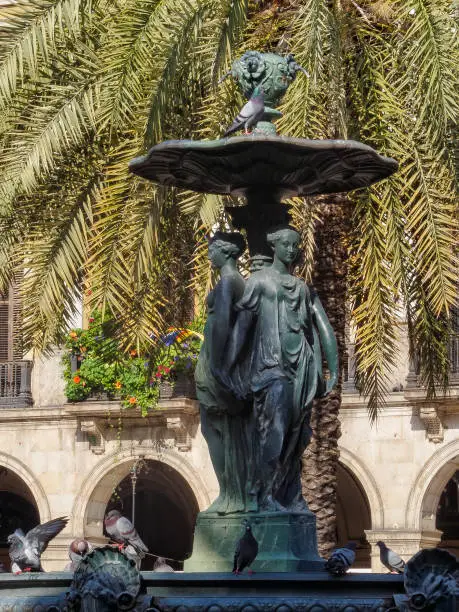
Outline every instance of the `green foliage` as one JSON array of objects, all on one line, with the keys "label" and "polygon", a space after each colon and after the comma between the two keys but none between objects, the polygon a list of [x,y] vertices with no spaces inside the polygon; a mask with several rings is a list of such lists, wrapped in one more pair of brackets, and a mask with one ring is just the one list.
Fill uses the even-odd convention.
[{"label": "green foliage", "polygon": [[[74,329],[69,332],[65,345],[67,352],[64,358],[64,377],[66,381],[65,394],[70,401],[81,401],[102,394],[109,399],[119,397],[125,407],[136,406],[140,408],[143,414],[156,407],[159,396],[158,384],[150,376],[151,369],[149,357],[138,354],[136,349],[132,349],[127,353],[121,350],[119,342],[114,339],[115,326],[112,319],[108,315],[104,316],[97,310],[89,320],[88,329]],[[72,370],[72,365],[77,362],[77,368]]]},{"label": "green foliage", "polygon": [[180,342],[175,342],[167,346],[162,347],[156,356],[154,361],[153,378],[158,381],[176,381],[177,377],[180,373],[192,379],[197,362],[202,339],[198,337],[189,337]]},{"label": "green foliage", "polygon": [[181,373],[192,380],[202,340],[202,319],[196,319],[189,329],[171,328],[163,336],[139,351],[133,348],[123,352],[120,342],[115,338],[118,325],[109,314],[102,315],[101,310],[96,312],[89,319],[88,329],[73,329],[68,333],[65,343],[66,353],[63,359],[66,397],[71,401],[80,401],[102,395],[108,399],[120,398],[124,407],[139,407],[144,416],[148,411],[156,408],[159,398],[159,386],[162,381],[175,382]]},{"label": "green foliage", "polygon": [[[232,0],[20,0],[1,9],[0,43],[0,285],[28,265],[23,284],[25,346],[43,350],[65,338],[73,311],[82,295],[89,310],[100,307],[118,320],[117,335],[121,352],[147,345],[150,332],[159,337],[169,325],[186,325],[190,317],[185,305],[193,301],[190,284],[201,301],[212,281],[207,260],[205,234],[213,227],[229,223],[222,210],[227,198],[160,189],[129,174],[126,163],[160,138],[218,138],[243,103],[239,92],[230,78],[217,88],[218,78],[227,71],[232,60],[249,48],[293,53],[312,77],[298,76],[284,98],[278,132],[298,137],[358,139],[399,160],[400,170],[393,178],[348,197],[354,208],[349,239],[349,293],[356,344],[357,378],[373,418],[382,402],[396,354],[397,322],[402,306],[407,310],[413,356],[430,394],[447,380],[450,309],[457,299],[457,259],[454,245],[457,232],[457,175],[458,58],[457,10],[449,0],[366,0],[281,2]],[[316,217],[313,203],[294,202],[294,219],[302,234],[307,255],[301,272],[310,275]]]}]

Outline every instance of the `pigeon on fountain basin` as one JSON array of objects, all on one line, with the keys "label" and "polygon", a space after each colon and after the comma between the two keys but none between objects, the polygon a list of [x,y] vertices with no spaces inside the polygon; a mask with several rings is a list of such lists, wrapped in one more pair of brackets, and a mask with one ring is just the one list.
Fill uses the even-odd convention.
[{"label": "pigeon on fountain basin", "polygon": [[[234,556],[233,572],[237,575],[243,572],[245,567],[249,568],[255,559],[258,553],[258,543],[253,534],[251,526],[249,522],[246,520],[244,521],[245,527],[245,533],[239,540],[237,544]],[[249,569],[248,571],[250,575],[253,571]]]},{"label": "pigeon on fountain basin", "polygon": [[165,558],[163,557],[158,557],[155,562],[153,567],[153,571],[156,572],[174,572],[174,569],[168,564],[167,563]]},{"label": "pigeon on fountain basin", "polygon": [[380,560],[383,565],[392,573],[396,573],[403,574],[405,566],[405,561],[395,552],[386,546],[385,542],[379,541],[375,543],[380,548]]},{"label": "pigeon on fountain basin", "polygon": [[355,561],[356,555],[355,551],[356,549],[356,542],[348,542],[344,547],[340,547],[335,549],[325,564],[326,571],[335,576],[343,576],[349,569]]},{"label": "pigeon on fountain basin", "polygon": [[251,97],[247,103],[243,107],[229,128],[224,132],[223,137],[226,137],[244,127],[246,135],[248,133],[249,129],[255,126],[262,119],[264,112],[264,92],[262,88],[256,87],[253,92]]},{"label": "pigeon on fountain basin", "polygon": [[69,546],[69,557],[70,561],[65,568],[65,571],[74,572],[77,570],[84,556],[93,549],[92,545],[86,540],[82,538],[74,539]]},{"label": "pigeon on fountain basin", "polygon": [[146,553],[148,552],[148,548],[141,539],[135,528],[129,519],[125,517],[117,510],[112,510],[105,515],[104,523],[106,531],[113,541],[120,545],[120,549],[131,546],[137,554]]},{"label": "pigeon on fountain basin", "polygon": [[36,526],[26,534],[20,529],[16,529],[14,533],[8,536],[7,540],[9,544],[9,554],[11,562],[11,571],[16,574],[24,572],[40,572],[44,571],[41,565],[41,556],[47,547],[49,542],[64,529],[68,521],[67,517],[60,517]]}]

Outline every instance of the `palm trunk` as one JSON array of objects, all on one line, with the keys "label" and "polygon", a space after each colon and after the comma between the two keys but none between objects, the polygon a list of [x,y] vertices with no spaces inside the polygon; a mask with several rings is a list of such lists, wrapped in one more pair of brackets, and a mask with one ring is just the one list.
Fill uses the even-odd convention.
[{"label": "palm trunk", "polygon": [[[336,545],[336,510],[337,464],[339,456],[338,441],[341,435],[339,413],[341,402],[341,374],[339,383],[328,397],[314,402],[312,410],[311,426],[313,431],[313,437],[304,455],[303,464],[303,493],[312,511],[316,514],[319,551],[323,557],[328,557],[330,552]],[[346,199],[340,196],[336,196],[319,204],[319,209],[321,222],[316,229],[317,254],[313,276],[313,282],[337,337],[340,362],[342,364],[345,346],[346,302],[346,254],[345,239],[349,222],[349,205]]]}]

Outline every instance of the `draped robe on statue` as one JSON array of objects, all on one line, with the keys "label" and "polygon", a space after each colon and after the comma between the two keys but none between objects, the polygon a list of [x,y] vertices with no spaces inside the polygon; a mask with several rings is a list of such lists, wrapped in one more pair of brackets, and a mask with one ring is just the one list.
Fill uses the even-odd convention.
[{"label": "draped robe on statue", "polygon": [[222,338],[222,328],[230,333],[237,315],[233,308],[235,300],[241,295],[242,291],[238,291],[243,278],[237,273],[232,276],[221,278],[213,291],[209,293],[207,300],[208,313],[204,334],[205,339],[201,349],[195,373],[197,395],[200,405],[202,432],[208,444],[211,458],[220,488],[220,494],[206,512],[225,514],[237,512],[246,512],[257,509],[253,499],[250,495],[249,475],[250,471],[252,423],[250,406],[245,402],[239,400],[217,380],[216,373],[225,353],[225,345],[229,338]]},{"label": "draped robe on statue", "polygon": [[256,489],[261,509],[276,509],[275,505],[292,510],[303,510],[307,507],[301,493],[301,457],[310,439],[310,410],[313,399],[324,392],[321,350],[318,333],[315,326],[311,291],[302,280],[289,274],[281,274],[270,266],[254,273],[246,282],[244,294],[234,307],[239,311],[228,352],[227,368],[229,384],[237,397],[253,401],[253,457],[250,477],[252,489]]}]

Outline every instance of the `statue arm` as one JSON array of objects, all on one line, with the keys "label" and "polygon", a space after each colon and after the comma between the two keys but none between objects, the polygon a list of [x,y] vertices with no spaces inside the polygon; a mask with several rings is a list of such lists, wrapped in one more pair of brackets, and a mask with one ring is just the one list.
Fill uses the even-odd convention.
[{"label": "statue arm", "polygon": [[215,318],[213,323],[209,340],[209,355],[211,364],[218,370],[222,367],[227,342],[231,332],[231,316],[233,305],[233,293],[231,285],[226,279],[221,279],[215,289],[215,303],[216,307],[214,316]]},{"label": "statue arm", "polygon": [[330,378],[327,382],[325,394],[328,394],[338,382],[339,371],[338,362],[338,348],[335,334],[316,291],[311,288],[311,298],[314,320],[319,336],[322,347],[328,366],[330,374]]}]

